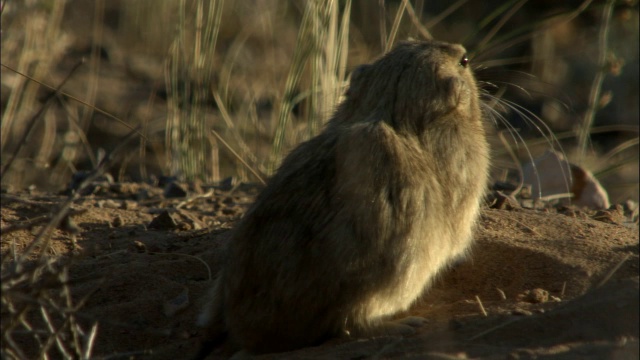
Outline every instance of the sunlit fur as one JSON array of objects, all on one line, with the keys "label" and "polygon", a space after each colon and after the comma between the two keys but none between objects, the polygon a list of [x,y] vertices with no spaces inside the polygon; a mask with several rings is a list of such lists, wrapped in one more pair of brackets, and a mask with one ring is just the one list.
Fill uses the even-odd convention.
[{"label": "sunlit fur", "polygon": [[424,291],[440,271],[466,252],[472,240],[472,232],[486,185],[489,157],[478,90],[471,70],[460,62],[466,51],[461,46],[438,42],[403,42],[379,60],[355,70],[345,98],[322,133],[292,151],[235,229],[203,318],[212,339],[226,334],[233,347],[255,353],[278,352],[316,344],[344,333],[365,334],[391,316],[408,308]]}]

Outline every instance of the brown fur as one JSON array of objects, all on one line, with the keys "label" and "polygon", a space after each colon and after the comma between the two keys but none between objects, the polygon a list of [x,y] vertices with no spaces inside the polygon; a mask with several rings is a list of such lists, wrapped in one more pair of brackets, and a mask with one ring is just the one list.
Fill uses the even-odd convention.
[{"label": "brown fur", "polygon": [[227,255],[204,316],[213,339],[226,332],[233,347],[255,353],[279,352],[316,344],[346,332],[361,334],[382,324],[385,319],[409,307],[422,293],[437,273],[468,250],[487,178],[488,153],[477,87],[470,69],[459,64],[466,51],[461,46],[438,42],[403,42],[379,60],[355,70],[345,99],[322,133],[293,150],[236,228],[227,250]]}]

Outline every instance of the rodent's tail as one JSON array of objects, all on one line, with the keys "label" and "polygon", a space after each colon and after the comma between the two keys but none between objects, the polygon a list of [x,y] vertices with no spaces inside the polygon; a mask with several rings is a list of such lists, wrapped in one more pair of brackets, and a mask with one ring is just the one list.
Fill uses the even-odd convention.
[{"label": "rodent's tail", "polygon": [[203,312],[199,316],[197,323],[199,327],[205,328],[205,332],[204,339],[200,345],[199,351],[191,360],[203,360],[217,348],[225,342],[229,336],[224,323],[222,296],[221,292],[220,275],[214,281],[214,283],[204,300]]}]

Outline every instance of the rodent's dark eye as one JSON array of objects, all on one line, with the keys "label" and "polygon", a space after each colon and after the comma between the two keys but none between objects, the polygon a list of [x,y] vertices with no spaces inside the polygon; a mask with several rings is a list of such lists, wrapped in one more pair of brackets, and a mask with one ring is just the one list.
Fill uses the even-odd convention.
[{"label": "rodent's dark eye", "polygon": [[468,66],[469,60],[466,54],[460,59],[459,64],[459,65],[465,68]]}]

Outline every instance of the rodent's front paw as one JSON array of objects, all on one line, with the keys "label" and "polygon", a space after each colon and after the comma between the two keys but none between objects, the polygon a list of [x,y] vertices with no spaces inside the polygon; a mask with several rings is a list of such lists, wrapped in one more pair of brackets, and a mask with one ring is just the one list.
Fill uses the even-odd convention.
[{"label": "rodent's front paw", "polygon": [[415,334],[418,328],[422,327],[428,321],[424,318],[415,316],[410,316],[388,322],[383,325],[386,329],[388,335],[394,335],[407,336]]},{"label": "rodent's front paw", "polygon": [[365,329],[367,330],[352,332],[350,335],[358,337],[383,336],[407,336],[415,334],[418,328],[423,326],[428,321],[424,318],[415,316],[410,316],[404,318],[395,320],[382,322],[376,326]]},{"label": "rodent's front paw", "polygon": [[253,359],[253,357],[249,352],[245,350],[240,350],[242,351],[238,351],[232,355],[229,359],[230,360],[248,360]]},{"label": "rodent's front paw", "polygon": [[423,318],[424,317],[413,316],[409,316],[407,317],[395,320],[394,322],[404,325],[411,326],[409,327],[417,328],[421,327],[427,323],[427,319]]}]

